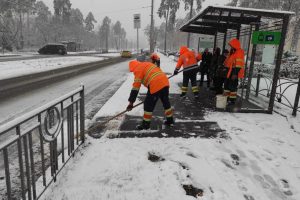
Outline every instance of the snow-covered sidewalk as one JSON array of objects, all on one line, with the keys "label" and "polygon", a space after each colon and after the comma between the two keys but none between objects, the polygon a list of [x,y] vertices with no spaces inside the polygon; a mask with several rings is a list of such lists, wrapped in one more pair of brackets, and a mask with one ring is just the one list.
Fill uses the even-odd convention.
[{"label": "snow-covered sidewalk", "polygon": [[52,70],[55,69],[67,67],[78,64],[82,64],[92,62],[104,60],[105,58],[86,56],[68,56],[66,57],[44,58],[39,59],[25,60],[16,61],[0,62],[0,80],[3,79],[11,78],[29,74]]},{"label": "snow-covered sidewalk", "polygon": [[[124,116],[109,123],[107,129],[102,138],[97,140],[89,138],[86,145],[75,156],[58,177],[58,181],[49,188],[43,198],[56,200],[63,199],[106,199],[117,200],[121,199],[136,200],[174,200],[195,199],[195,197],[188,195],[185,189],[187,185],[198,188],[199,199],[212,200],[295,200],[300,199],[300,134],[295,132],[289,121],[280,115],[219,113],[206,111],[205,121],[216,121],[222,129],[226,130],[228,138],[209,138],[205,139],[197,137],[185,138],[124,138],[110,139],[110,135],[117,134]],[[95,120],[100,117],[111,116],[125,109],[127,105],[127,100],[133,79],[132,75],[129,75],[127,80],[116,93],[103,107],[96,116]],[[171,73],[174,69],[175,65],[174,61],[161,55],[161,62],[164,71]],[[171,79],[171,93],[179,93],[180,89],[177,84],[181,79],[181,75]],[[143,106],[132,111],[128,115],[141,116],[143,112]],[[155,163],[148,155],[155,155],[159,158]],[[292,123],[300,125],[299,120]]]}]

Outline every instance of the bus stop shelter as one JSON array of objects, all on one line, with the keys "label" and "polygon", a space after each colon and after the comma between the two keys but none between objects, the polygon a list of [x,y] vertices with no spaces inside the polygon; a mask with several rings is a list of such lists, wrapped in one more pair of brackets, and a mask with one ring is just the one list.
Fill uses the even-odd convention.
[{"label": "bus stop shelter", "polygon": [[[228,41],[232,38],[236,38],[240,40],[242,46],[245,51],[245,78],[240,86],[239,93],[241,104],[240,112],[272,113],[277,92],[277,86],[279,78],[280,69],[284,46],[287,35],[288,25],[293,12],[245,8],[239,7],[217,6],[208,6],[208,7],[191,19],[180,28],[181,31],[191,33],[214,36],[214,48],[219,47],[224,50],[228,44]],[[267,84],[269,85],[269,89],[263,99],[259,98],[257,94],[259,90],[260,79],[257,78],[259,69],[256,66],[259,61],[257,61],[258,53],[257,49],[266,45],[274,45],[274,55],[273,64],[268,67],[269,78]]]}]

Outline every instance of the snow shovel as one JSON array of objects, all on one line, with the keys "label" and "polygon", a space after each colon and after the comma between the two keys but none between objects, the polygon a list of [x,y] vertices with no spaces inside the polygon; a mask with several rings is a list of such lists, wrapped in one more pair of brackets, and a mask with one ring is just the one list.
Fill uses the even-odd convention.
[{"label": "snow shovel", "polygon": [[[127,110],[124,111],[108,119],[103,122],[98,123],[94,126],[89,127],[87,131],[85,132],[92,137],[96,138],[100,138],[102,136],[99,134],[92,134],[95,132],[100,132],[104,129],[105,129],[106,124],[111,121],[119,117],[120,116],[121,116],[127,112],[129,111]],[[145,102],[143,101],[139,103],[135,105],[134,105],[132,109],[137,107],[143,104]]]},{"label": "snow shovel", "polygon": [[[128,110],[124,110],[124,111],[108,119],[103,122],[100,122],[98,123],[94,126],[89,127],[86,133],[92,137],[96,138],[100,138],[102,136],[99,134],[93,134],[93,132],[100,132],[104,129],[106,124],[112,120],[118,118],[120,116],[121,116],[127,112],[128,112]],[[183,70],[178,71],[178,74],[185,71],[190,71],[190,70],[198,68],[198,65],[196,66],[187,67],[186,69],[181,69]],[[145,102],[143,101],[139,103],[135,105],[134,105],[132,109],[137,107],[143,104]],[[170,76],[167,78],[170,79],[175,76],[174,74]]]}]

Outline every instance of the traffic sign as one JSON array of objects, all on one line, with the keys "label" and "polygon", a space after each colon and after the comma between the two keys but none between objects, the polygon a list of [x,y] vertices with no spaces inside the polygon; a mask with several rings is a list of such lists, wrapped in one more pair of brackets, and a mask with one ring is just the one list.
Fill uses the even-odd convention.
[{"label": "traffic sign", "polygon": [[134,28],[137,29],[141,28],[141,15],[139,14],[134,14]]},{"label": "traffic sign", "polygon": [[280,44],[281,36],[281,32],[262,31],[254,31],[253,33],[252,40],[252,44],[261,44],[278,45]]}]

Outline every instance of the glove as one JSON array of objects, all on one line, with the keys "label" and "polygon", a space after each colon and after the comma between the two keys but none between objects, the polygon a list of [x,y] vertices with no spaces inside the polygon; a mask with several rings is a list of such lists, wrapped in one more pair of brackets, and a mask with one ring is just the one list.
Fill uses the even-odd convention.
[{"label": "glove", "polygon": [[130,102],[129,105],[128,105],[126,110],[129,111],[131,111],[133,108],[133,103]]},{"label": "glove", "polygon": [[173,75],[177,75],[178,74],[178,70],[176,69],[175,68]]}]

